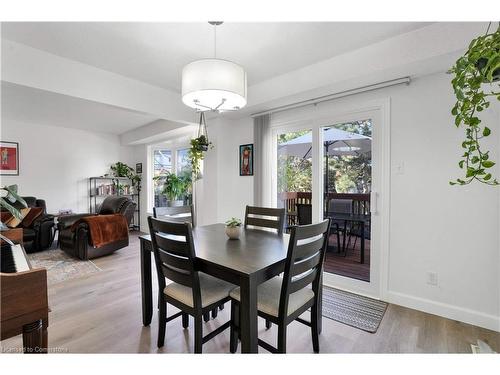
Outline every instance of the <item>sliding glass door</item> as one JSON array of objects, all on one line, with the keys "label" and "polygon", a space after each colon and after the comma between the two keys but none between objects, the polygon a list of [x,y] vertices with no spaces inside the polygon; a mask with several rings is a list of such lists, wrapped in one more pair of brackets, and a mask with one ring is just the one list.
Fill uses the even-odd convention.
[{"label": "sliding glass door", "polygon": [[364,110],[339,113],[325,110],[313,114],[310,119],[291,121],[272,128],[272,205],[285,208],[287,225],[301,225],[317,222],[327,217],[331,218],[333,222],[325,264],[324,283],[330,285],[377,297],[380,295],[382,242],[382,221],[388,210],[376,211],[383,206],[380,192],[389,187],[388,183],[383,186],[383,175],[387,176],[387,154],[388,141],[383,138],[384,103]]}]

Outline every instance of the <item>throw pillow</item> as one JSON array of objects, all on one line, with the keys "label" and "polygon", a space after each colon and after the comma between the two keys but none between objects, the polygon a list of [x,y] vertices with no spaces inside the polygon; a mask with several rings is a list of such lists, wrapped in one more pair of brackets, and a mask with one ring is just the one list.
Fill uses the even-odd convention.
[{"label": "throw pillow", "polygon": [[16,228],[28,214],[30,210],[29,206],[28,208],[23,208],[20,210],[20,214],[21,218],[19,219],[15,217],[14,216],[5,223],[9,228]]},{"label": "throw pillow", "polygon": [[41,207],[31,207],[30,211],[29,212],[24,218],[21,223],[21,226],[25,228],[29,228],[32,224],[34,220],[38,218],[43,212],[43,208]]}]

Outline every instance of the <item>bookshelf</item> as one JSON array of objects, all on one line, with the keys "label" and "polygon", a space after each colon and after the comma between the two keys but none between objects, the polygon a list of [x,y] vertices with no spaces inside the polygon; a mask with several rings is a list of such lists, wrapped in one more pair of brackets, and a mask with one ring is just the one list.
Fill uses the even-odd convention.
[{"label": "bookshelf", "polygon": [[96,213],[99,206],[105,197],[110,196],[124,196],[128,197],[136,203],[137,205],[133,218],[130,225],[130,230],[140,230],[140,196],[141,186],[132,187],[132,181],[126,177],[114,177],[111,176],[107,177],[89,177],[89,213]]}]

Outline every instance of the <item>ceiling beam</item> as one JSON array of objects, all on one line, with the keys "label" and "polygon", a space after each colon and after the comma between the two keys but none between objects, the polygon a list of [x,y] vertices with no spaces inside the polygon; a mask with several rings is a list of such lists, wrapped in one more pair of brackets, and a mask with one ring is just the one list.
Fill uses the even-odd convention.
[{"label": "ceiling beam", "polygon": [[2,39],[2,56],[1,79],[4,81],[75,97],[124,108],[185,124],[191,124],[195,116],[193,112],[182,104],[181,97],[179,93],[158,87],[104,70],[8,40]]}]

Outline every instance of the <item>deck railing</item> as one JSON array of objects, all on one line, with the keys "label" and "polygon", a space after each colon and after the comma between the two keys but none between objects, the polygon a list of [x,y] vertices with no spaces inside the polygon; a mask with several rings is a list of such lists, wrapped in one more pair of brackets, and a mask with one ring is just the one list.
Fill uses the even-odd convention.
[{"label": "deck railing", "polygon": [[[287,214],[287,219],[289,226],[294,223],[296,212],[296,204],[312,204],[312,196],[311,192],[282,192],[284,193],[279,193],[278,198],[281,204],[280,207],[284,207]],[[328,193],[328,196],[324,203],[324,211],[327,211],[331,199],[351,199],[353,202],[352,212],[356,214],[370,214],[370,194],[356,193]]]}]

